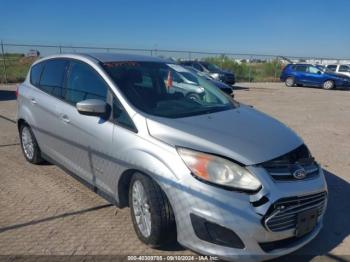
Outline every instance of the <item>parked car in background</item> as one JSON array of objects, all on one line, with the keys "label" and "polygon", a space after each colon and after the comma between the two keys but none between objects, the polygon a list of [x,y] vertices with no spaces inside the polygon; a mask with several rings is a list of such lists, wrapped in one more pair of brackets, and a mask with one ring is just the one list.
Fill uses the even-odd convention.
[{"label": "parked car in background", "polygon": [[229,85],[225,84],[225,83],[214,79],[207,74],[202,72],[198,70],[193,67],[189,66],[185,66],[186,68],[187,69],[193,73],[194,73],[200,76],[204,77],[209,81],[211,82],[222,91],[227,94],[229,95],[233,95],[233,88]]},{"label": "parked car in background", "polygon": [[[25,80],[17,89],[17,123],[21,147],[25,157],[30,163],[39,164],[45,159],[58,165],[87,184],[95,191],[120,208],[129,206],[133,225],[139,240],[153,247],[164,246],[177,239],[180,244],[201,254],[217,256],[226,260],[240,261],[265,260],[290,253],[310,242],[321,230],[327,203],[327,187],[323,171],[299,136],[277,120],[251,107],[236,102],[220,91],[210,82],[196,75],[191,75],[205,92],[200,101],[195,101],[178,92],[172,92],[173,84],[171,75],[175,69],[168,61],[153,57],[106,53],[64,54],[47,57],[35,62]],[[168,77],[164,81],[164,71]]]},{"label": "parked car in background", "polygon": [[343,65],[337,64],[328,64],[330,65],[325,65],[325,66],[328,70],[333,72],[336,73],[348,76],[349,78],[350,76],[350,65],[342,64]]},{"label": "parked car in background", "polygon": [[285,82],[286,86],[290,87],[295,85],[300,86],[312,86],[321,87],[325,89],[330,89],[344,87],[350,87],[350,78],[344,75],[336,74],[328,70],[324,70],[323,67],[317,66],[310,64],[288,64],[283,70],[279,79],[283,82]]},{"label": "parked car in background", "polygon": [[217,66],[208,62],[202,61],[181,61],[180,64],[193,67],[199,71],[202,72],[209,74],[210,76],[216,80],[218,80],[230,85],[234,85],[235,83],[235,77],[234,73],[224,70]]},{"label": "parked car in background", "polygon": [[165,84],[168,88],[169,93],[181,93],[186,97],[197,101],[201,100],[205,93],[203,88],[199,84],[197,78],[192,75],[188,70],[181,66],[174,64],[169,64],[170,69],[163,70],[163,79]]}]

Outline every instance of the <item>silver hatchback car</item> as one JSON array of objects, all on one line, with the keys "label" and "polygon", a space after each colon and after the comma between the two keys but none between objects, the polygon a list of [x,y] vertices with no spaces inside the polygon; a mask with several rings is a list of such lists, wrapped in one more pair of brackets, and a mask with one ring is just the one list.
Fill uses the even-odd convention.
[{"label": "silver hatchback car", "polygon": [[172,76],[176,67],[171,62],[153,57],[113,54],[72,54],[51,56],[40,60],[33,64],[24,83],[18,88],[18,128],[24,155],[29,162],[36,164],[44,159],[61,167],[120,208],[129,206],[135,230],[141,241],[155,247],[176,239],[182,245],[201,254],[218,256],[230,260],[236,259],[250,261],[272,258],[292,252],[312,240],[320,230],[327,203],[327,187],[322,169],[313,158],[301,139],[290,129],[276,120],[250,107],[236,102],[219,90],[210,81],[189,72],[203,92],[196,100],[174,89]]}]

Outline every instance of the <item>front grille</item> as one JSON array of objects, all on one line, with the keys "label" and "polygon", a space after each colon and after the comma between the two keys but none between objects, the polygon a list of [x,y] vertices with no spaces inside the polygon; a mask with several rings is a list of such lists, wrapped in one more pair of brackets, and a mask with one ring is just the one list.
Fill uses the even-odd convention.
[{"label": "front grille", "polygon": [[326,206],[327,194],[325,191],[320,193],[298,197],[283,198],[279,200],[272,205],[268,211],[266,216],[263,218],[263,222],[267,229],[271,231],[276,232],[283,231],[296,228],[297,221],[297,217],[299,213],[307,210],[316,209],[318,210],[318,217],[322,215]]},{"label": "front grille", "polygon": [[261,165],[271,176],[274,180],[279,181],[286,181],[301,180],[294,176],[294,172],[302,168],[305,172],[305,176],[301,179],[310,179],[318,176],[319,172],[319,167],[312,156],[310,154],[306,146],[303,145],[290,152],[275,159],[262,163]]},{"label": "front grille", "polygon": [[283,166],[276,166],[264,167],[274,180],[281,181],[287,181],[298,180],[293,174],[295,170],[299,169],[301,168],[305,170],[305,176],[302,180],[309,179],[313,178],[319,175],[319,167],[313,160],[312,162],[306,163],[301,163],[290,164]]}]

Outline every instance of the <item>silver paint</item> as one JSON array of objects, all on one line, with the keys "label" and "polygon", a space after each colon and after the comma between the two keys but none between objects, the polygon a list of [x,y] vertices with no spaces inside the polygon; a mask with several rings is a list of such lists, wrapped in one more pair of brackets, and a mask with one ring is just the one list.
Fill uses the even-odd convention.
[{"label": "silver paint", "polygon": [[[176,119],[169,119],[151,116],[139,111],[129,103],[100,65],[99,61],[105,62],[122,61],[147,61],[168,62],[159,58],[130,55],[106,54],[68,54],[48,57],[42,60],[60,57],[79,60],[90,65],[109,85],[112,93],[118,98],[137,128],[137,133],[99,117],[79,114],[76,107],[49,95],[31,85],[28,76],[19,89],[18,119],[24,120],[30,125],[42,152],[119,202],[121,198],[118,188],[121,176],[129,175],[132,169],[147,174],[157,182],[166,194],[173,209],[177,225],[177,237],[180,244],[203,254],[215,255],[228,260],[254,261],[276,257],[287,254],[303,246],[314,238],[322,227],[322,216],[313,232],[293,247],[283,248],[267,253],[260,248],[259,243],[280,240],[294,236],[294,231],[268,232],[261,223],[261,219],[273,203],[280,198],[305,195],[327,191],[327,187],[322,169],[319,169],[319,175],[312,179],[285,183],[275,182],[266,170],[257,164],[285,154],[301,145],[303,141],[290,129],[278,121],[256,110],[244,105],[232,110],[205,115]],[[178,154],[175,146],[181,146],[225,156],[241,163],[261,181],[262,188],[259,192],[250,195],[245,193],[230,191],[206,184],[194,178]],[[232,230],[241,238],[245,245],[245,249],[236,249],[212,244],[201,240],[195,235],[190,219],[191,212]],[[264,196],[268,196],[269,201],[258,207],[253,207],[251,203],[260,199]],[[35,105],[30,101],[35,98]]]}]

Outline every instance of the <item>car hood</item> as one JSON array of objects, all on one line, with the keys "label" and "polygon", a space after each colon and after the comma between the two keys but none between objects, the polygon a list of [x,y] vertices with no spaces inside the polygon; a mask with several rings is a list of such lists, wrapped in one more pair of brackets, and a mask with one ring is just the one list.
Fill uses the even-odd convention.
[{"label": "car hood", "polygon": [[147,124],[150,135],[166,143],[176,146],[189,148],[200,151],[221,155],[235,160],[245,165],[251,165],[261,163],[275,158],[287,153],[303,144],[303,141],[290,129],[275,119],[248,106],[242,105],[235,109],[209,114],[197,116],[173,119],[157,117],[153,116],[147,119]]},{"label": "car hood", "polygon": [[211,82],[217,87],[221,89],[230,88],[232,89],[232,87],[227,85],[227,84],[224,83],[220,81],[214,79],[210,79]]}]

